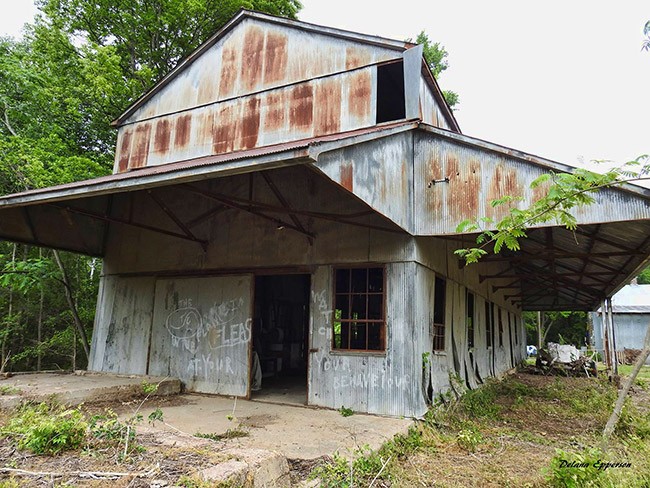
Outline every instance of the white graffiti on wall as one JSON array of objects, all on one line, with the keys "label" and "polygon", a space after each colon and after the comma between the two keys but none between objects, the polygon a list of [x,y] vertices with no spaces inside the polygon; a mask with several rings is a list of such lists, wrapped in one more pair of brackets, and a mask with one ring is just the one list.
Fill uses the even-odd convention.
[{"label": "white graffiti on wall", "polygon": [[172,338],[172,345],[176,347],[182,346],[192,354],[197,352],[201,343],[207,342],[208,347],[212,350],[237,346],[241,344],[246,344],[251,340],[252,320],[248,318],[242,321],[240,313],[245,301],[240,298],[222,302],[214,305],[203,316],[198,309],[192,306],[192,299],[179,300],[179,307],[171,312],[166,318],[165,325]]},{"label": "white graffiti on wall", "polygon": [[207,381],[216,377],[216,374],[220,373],[224,373],[235,377],[236,373],[233,367],[233,360],[228,356],[221,358],[213,358],[211,352],[207,354],[201,354],[200,357],[194,357],[188,362],[187,371],[190,377],[202,377]]},{"label": "white graffiti on wall", "polygon": [[[377,389],[396,389],[408,392],[411,388],[411,379],[409,374],[400,375],[384,371],[379,373],[369,372],[353,373],[351,362],[358,362],[359,358],[354,358],[331,355],[324,349],[314,354],[313,358],[317,366],[316,371],[332,375],[332,385],[335,390],[364,388]],[[319,292],[312,292],[313,311],[311,321],[311,329],[316,330],[318,335],[324,337],[329,345],[332,340],[332,320],[334,312],[329,306],[325,289]],[[314,328],[314,322],[319,324],[318,328]]]}]

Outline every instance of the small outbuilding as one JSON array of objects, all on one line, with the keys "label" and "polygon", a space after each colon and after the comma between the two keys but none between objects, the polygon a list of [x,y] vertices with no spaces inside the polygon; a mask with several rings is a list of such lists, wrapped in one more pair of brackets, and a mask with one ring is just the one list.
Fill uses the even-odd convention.
[{"label": "small outbuilding", "polygon": [[480,264],[464,267],[453,251],[472,243],[475,236],[458,234],[456,227],[464,218],[501,217],[505,209],[491,207],[490,200],[506,195],[519,195],[523,206],[537,199],[545,188],[529,189],[530,182],[547,171],[568,172],[571,167],[462,134],[458,125],[424,59],[421,46],[243,10],[114,122],[118,135],[114,175],[0,198],[0,237],[102,257],[103,263],[89,370],[178,377],[189,391],[254,398],[276,388],[291,386],[310,405],[397,416],[421,416],[434,398],[452,388],[474,387],[511,369],[525,357],[525,335],[521,315],[523,310],[593,310],[647,263],[650,252],[650,190],[630,185],[598,192],[596,204],[575,210],[580,225],[574,233],[553,225],[530,230],[521,251],[486,257]]},{"label": "small outbuilding", "polygon": [[[650,324],[650,284],[638,284],[635,279],[631,284],[625,286],[612,297],[611,304],[613,331],[613,342],[612,347],[615,351],[616,356],[619,363],[628,362],[634,356],[634,352],[643,349],[646,332]],[[594,335],[595,348],[599,351],[605,351],[605,331],[606,321],[603,316],[603,309],[599,308],[596,312],[591,313]],[[650,365],[650,357],[645,363]]]}]

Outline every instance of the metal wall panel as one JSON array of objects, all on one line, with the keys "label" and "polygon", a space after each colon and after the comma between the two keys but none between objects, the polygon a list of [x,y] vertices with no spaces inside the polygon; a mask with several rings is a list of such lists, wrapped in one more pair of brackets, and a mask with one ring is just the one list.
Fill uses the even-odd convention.
[{"label": "metal wall panel", "polygon": [[252,283],[249,275],[197,278],[160,279],[156,281],[149,371],[152,375],[178,377],[189,391],[227,395],[247,396],[249,387],[250,355],[250,344],[252,328]]},{"label": "metal wall panel", "polygon": [[153,309],[154,277],[127,278],[104,276],[101,280],[100,290],[91,347],[91,355],[88,368],[93,371],[127,374],[147,374],[147,358]]},{"label": "metal wall panel", "polygon": [[421,75],[419,84],[420,102],[420,117],[422,121],[428,124],[445,129],[450,130],[450,127],[442,113],[439,105],[432,93],[431,89],[425,79]]},{"label": "metal wall panel", "polygon": [[165,86],[124,122],[130,123],[154,116],[187,110],[197,106],[240,97],[256,92],[279,87],[399,57],[402,50],[370,45],[306,31],[248,18],[244,20],[178,74],[176,78]]},{"label": "metal wall panel", "polygon": [[321,154],[315,166],[329,177],[365,202],[370,206],[407,230],[412,229],[412,209],[413,205],[412,186],[412,133],[405,133],[391,136],[369,144],[360,144]]},{"label": "metal wall panel", "polygon": [[334,408],[347,407],[357,411],[390,415],[420,416],[427,410],[421,388],[421,345],[415,345],[414,334],[418,339],[422,333],[414,331],[411,312],[413,305],[413,284],[410,278],[415,272],[415,263],[394,263],[386,266],[387,288],[386,292],[387,334],[387,345],[385,354],[332,352],[332,268],[328,266],[318,267],[312,278],[311,329],[311,350],[309,365],[309,404]]},{"label": "metal wall panel", "polygon": [[[614,325],[614,331],[617,351],[624,351],[624,349],[642,349],[647,329],[650,323],[650,314],[646,313],[613,313]],[[590,313],[592,319],[594,335],[593,339],[596,349],[602,351],[603,349],[602,324],[602,314],[594,312]],[[650,358],[648,358],[645,363],[650,365]]]},{"label": "metal wall panel", "polygon": [[[454,234],[459,223],[466,219],[474,219],[484,216],[498,220],[507,213],[507,206],[491,207],[490,202],[505,195],[522,196],[523,200],[517,204],[524,208],[530,206],[532,202],[543,196],[546,186],[542,185],[532,191],[529,187],[531,182],[542,174],[548,173],[549,168],[537,165],[519,158],[468,145],[430,133],[418,132],[415,136],[415,179],[414,183],[415,201],[420,202],[415,213],[415,235],[435,235]],[[596,203],[588,206],[578,207],[573,212],[581,224],[607,222],[612,220],[612,215],[620,215],[621,220],[650,219],[650,202],[619,190],[608,189],[595,194]],[[448,182],[439,181],[449,177]],[[430,185],[434,180],[439,182]]]},{"label": "metal wall panel", "polygon": [[211,104],[180,112],[174,112],[119,127],[115,165],[115,172],[215,155],[357,129],[374,125],[376,117],[376,65],[356,70]]}]

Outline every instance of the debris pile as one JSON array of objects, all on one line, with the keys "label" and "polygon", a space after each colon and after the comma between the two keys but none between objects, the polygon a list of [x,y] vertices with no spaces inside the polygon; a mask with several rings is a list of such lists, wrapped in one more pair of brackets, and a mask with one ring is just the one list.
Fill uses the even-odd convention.
[{"label": "debris pile", "polygon": [[535,367],[531,366],[526,369],[528,373],[548,375],[597,377],[596,361],[591,358],[582,354],[578,349],[570,345],[562,345],[555,343],[548,343],[547,348],[543,348],[538,351]]}]

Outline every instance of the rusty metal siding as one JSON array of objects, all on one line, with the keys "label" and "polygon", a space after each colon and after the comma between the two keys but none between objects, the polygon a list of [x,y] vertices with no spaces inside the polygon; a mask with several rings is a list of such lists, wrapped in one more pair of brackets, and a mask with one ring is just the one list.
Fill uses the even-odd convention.
[{"label": "rusty metal siding", "polygon": [[[435,235],[454,234],[457,226],[463,220],[485,216],[497,220],[506,215],[507,208],[503,206],[495,208],[489,202],[504,195],[523,196],[520,206],[525,208],[542,195],[544,188],[540,187],[534,191],[529,188],[531,182],[541,175],[548,172],[549,168],[537,165],[513,156],[466,144],[428,132],[418,132],[415,136],[415,201],[421,203],[416,207],[415,230],[416,235]],[[579,207],[573,212],[582,224],[597,223],[611,221],[612,215],[620,215],[622,219],[650,219],[650,202],[618,190],[608,189],[595,195],[596,203],[587,207]],[[447,177],[449,182],[439,182]],[[438,183],[430,184],[435,179]]]},{"label": "rusty metal siding", "polygon": [[361,144],[326,153],[320,155],[315,166],[331,179],[350,191],[373,208],[407,230],[412,228],[412,147],[412,133],[389,136],[372,144]]},{"label": "rusty metal siding", "polygon": [[452,130],[442,113],[440,107],[433,94],[429,85],[421,74],[419,86],[420,102],[420,117],[423,122],[443,129]]},{"label": "rusty metal siding", "polygon": [[124,122],[128,124],[154,116],[177,112],[227,99],[245,96],[254,92],[275,88],[399,57],[399,50],[369,45],[270,23],[248,18],[243,20],[239,26],[227,34],[188,66]]},{"label": "rusty metal siding", "polygon": [[412,275],[415,271],[415,263],[394,263],[386,266],[387,289],[386,293],[387,305],[387,345],[385,354],[375,354],[331,352],[332,304],[332,268],[328,266],[318,267],[312,278],[311,335],[309,377],[309,404],[337,408],[343,405],[356,411],[401,416],[420,416],[427,410],[421,388],[421,354],[419,341],[414,341],[414,332],[419,339],[421,334],[415,330],[411,312],[414,304]]},{"label": "rusty metal siding", "polygon": [[156,281],[150,356],[149,374],[178,377],[189,391],[240,396],[248,396],[250,360],[249,352],[252,328],[252,313],[251,278],[247,275],[201,278],[160,279]]},{"label": "rusty metal siding", "polygon": [[152,166],[186,160],[336,133],[374,125],[376,109],[374,101],[376,94],[376,66],[354,71],[230,100],[121,127],[118,136],[115,170],[119,172],[144,166]]},{"label": "rusty metal siding", "polygon": [[100,290],[88,368],[89,370],[125,374],[147,374],[147,358],[153,309],[154,285],[154,277],[126,278],[109,277],[103,276],[101,280]]},{"label": "rusty metal siding", "polygon": [[[415,300],[413,312],[414,316],[413,321],[414,331],[413,340],[417,349],[415,355],[422,358],[422,369],[424,373],[419,384],[415,378],[414,383],[420,386],[422,395],[426,402],[434,402],[450,389],[449,378],[448,349],[441,351],[433,351],[433,332],[435,297],[435,283],[436,274],[431,270],[417,263],[414,279],[414,288]],[[445,339],[449,339],[449,333],[447,333]],[[429,388],[432,392],[429,398]]]}]

